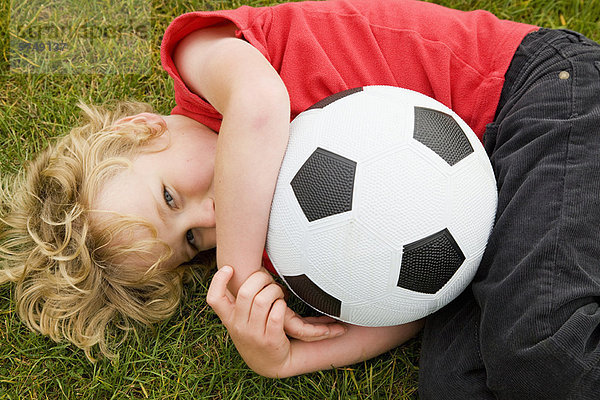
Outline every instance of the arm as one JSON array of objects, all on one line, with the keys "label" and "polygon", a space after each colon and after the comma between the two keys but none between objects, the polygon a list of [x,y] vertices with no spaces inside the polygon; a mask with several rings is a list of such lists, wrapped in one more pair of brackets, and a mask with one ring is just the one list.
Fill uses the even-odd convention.
[{"label": "arm", "polygon": [[[231,24],[197,31],[185,37],[175,50],[174,60],[181,77],[190,90],[203,97],[224,116],[219,134],[215,164],[215,204],[217,239],[217,266],[235,265],[235,275],[228,286],[235,296],[241,284],[253,273],[260,269],[265,245],[270,208],[278,174],[289,136],[290,102],[286,87],[275,70],[258,50],[246,42],[234,36],[235,28]],[[308,324],[287,308],[285,316],[286,333],[307,340],[317,340],[329,334],[334,335],[343,333],[343,328],[337,323]]]},{"label": "arm", "polygon": [[287,367],[281,371],[274,371],[273,377],[286,377],[321,370],[344,366],[356,363],[375,357],[400,345],[415,336],[422,328],[425,320],[419,320],[407,324],[383,327],[365,327],[347,324],[347,330],[346,334],[330,339],[319,341],[307,342],[291,338],[290,361]]},{"label": "arm", "polygon": [[266,236],[269,212],[277,176],[285,150],[289,134],[290,105],[286,88],[277,73],[259,51],[246,42],[234,37],[235,28],[230,24],[197,31],[187,36],[177,47],[174,54],[174,61],[183,80],[192,91],[203,97],[224,116],[219,135],[215,165],[215,204],[217,235],[217,266],[234,265],[236,273],[229,286],[235,295],[242,282],[260,268]]},{"label": "arm", "polygon": [[241,288],[236,299],[227,289],[227,284],[234,272],[229,266],[215,273],[207,295],[207,301],[219,316],[226,327],[237,349],[249,367],[263,376],[280,378],[352,364],[374,357],[399,345],[414,336],[423,327],[423,320],[397,326],[372,328],[346,325],[347,330],[346,334],[329,339],[315,342],[306,342],[294,339],[288,339],[283,328],[283,318],[286,307],[281,290],[267,273],[260,271],[251,275]]}]

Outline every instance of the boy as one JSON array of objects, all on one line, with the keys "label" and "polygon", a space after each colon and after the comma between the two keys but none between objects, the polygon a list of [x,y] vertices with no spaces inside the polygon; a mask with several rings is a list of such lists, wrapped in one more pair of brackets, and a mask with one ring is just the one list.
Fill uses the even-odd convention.
[{"label": "boy", "polygon": [[[598,294],[597,247],[592,241],[600,224],[597,218],[598,181],[581,175],[596,170],[593,133],[599,125],[599,46],[575,33],[543,30],[531,26],[501,21],[485,12],[464,13],[413,1],[359,2],[336,1],[323,3],[297,3],[265,9],[242,8],[237,11],[187,14],[175,20],[164,35],[162,50],[163,65],[175,80],[177,106],[164,121],[175,145],[186,135],[207,133],[202,148],[212,148],[205,126],[220,133],[214,151],[214,185],[206,183],[191,201],[204,214],[192,225],[178,225],[176,239],[164,236],[174,230],[155,227],[158,236],[174,252],[155,269],[175,264],[194,254],[197,241],[202,247],[211,245],[212,220],[216,221],[218,270],[206,299],[221,318],[241,354],[251,367],[265,376],[286,376],[350,363],[379,354],[414,335],[422,322],[387,328],[366,328],[334,325],[295,325],[287,320],[281,291],[260,268],[270,200],[286,142],[289,119],[318,100],[343,89],[370,84],[392,84],[421,91],[452,107],[481,136],[488,125],[485,142],[498,178],[500,201],[496,226],[472,289],[428,320],[423,345],[420,392],[423,398],[539,398],[590,397],[595,394],[598,384],[596,329],[600,318],[594,299]],[[129,212],[148,220],[155,214],[157,224],[183,213],[186,196],[178,203],[178,190],[155,181],[154,204],[162,202],[173,210],[117,208],[120,188],[139,181],[135,178],[153,163],[148,158],[170,144],[157,138],[148,152],[134,158],[128,171],[111,177],[100,190],[98,198],[110,212]],[[304,337],[302,329],[310,329],[309,338],[333,337],[327,340],[308,342],[288,339],[284,332]],[[152,115],[141,115],[128,123],[164,125]],[[183,115],[198,122],[181,131],[168,125],[185,121]],[[149,252],[148,259],[154,260],[161,255]]]},{"label": "boy", "polygon": [[[267,375],[285,376],[365,358],[396,344],[420,325],[382,328],[375,335],[367,328],[350,327],[341,337],[317,343],[289,342],[283,333],[281,294],[269,284],[270,279],[252,274],[260,265],[271,195],[285,145],[288,119],[328,95],[349,88],[371,84],[392,84],[426,93],[452,108],[480,135],[491,158],[499,185],[499,204],[496,225],[474,283],[459,299],[427,320],[423,346],[420,389],[422,398],[594,398],[600,385],[600,339],[596,333],[600,323],[598,258],[600,182],[585,175],[599,170],[597,158],[600,109],[600,46],[575,32],[549,30],[500,20],[483,11],[465,13],[415,1],[342,1],[336,2],[288,4],[266,9],[243,8],[233,11],[186,14],[176,19],[166,31],[161,49],[163,66],[174,79],[177,104],[172,113],[187,115],[220,132],[215,168],[218,266],[231,265],[235,269],[217,272],[207,299],[226,325],[237,348],[250,366]],[[320,357],[304,357],[313,349]],[[236,300],[232,297],[244,281]]]}]

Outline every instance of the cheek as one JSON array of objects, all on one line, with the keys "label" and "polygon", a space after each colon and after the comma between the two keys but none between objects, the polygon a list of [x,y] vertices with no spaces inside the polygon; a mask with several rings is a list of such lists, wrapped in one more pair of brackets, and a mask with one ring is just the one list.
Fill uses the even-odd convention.
[{"label": "cheek", "polygon": [[190,135],[185,138],[188,140],[183,140],[177,144],[176,161],[179,165],[176,179],[178,179],[187,189],[196,193],[208,190],[213,180],[214,170],[214,162],[216,147],[216,140],[210,141],[199,132],[194,136]]}]

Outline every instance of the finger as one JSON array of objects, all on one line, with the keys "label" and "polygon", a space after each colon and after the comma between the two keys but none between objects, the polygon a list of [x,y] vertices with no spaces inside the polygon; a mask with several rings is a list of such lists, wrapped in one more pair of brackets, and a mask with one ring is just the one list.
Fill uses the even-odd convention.
[{"label": "finger", "polygon": [[305,340],[309,337],[327,337],[329,330],[327,327],[321,326],[317,328],[313,327],[309,331],[308,325],[304,323],[300,317],[288,307],[285,314],[284,321],[284,328],[286,333],[290,336],[301,340]]},{"label": "finger", "polygon": [[207,292],[206,301],[214,310],[221,319],[222,320],[229,319],[234,308],[233,296],[227,288],[227,285],[233,275],[233,269],[228,266],[224,266],[215,273],[211,281],[209,288]]},{"label": "finger", "polygon": [[240,287],[238,291],[235,306],[235,319],[241,323],[248,323],[250,316],[253,299],[263,288],[273,282],[273,278],[267,273],[261,271],[257,271],[248,277],[248,278]]},{"label": "finger", "polygon": [[284,335],[284,330],[283,328],[285,315],[287,306],[285,301],[282,299],[277,299],[273,304],[267,320],[267,323],[265,332],[266,336],[275,337],[279,335]]},{"label": "finger", "polygon": [[286,302],[288,301],[290,296],[290,292],[289,288],[285,285],[280,283],[277,283],[281,288],[284,294],[284,299]]},{"label": "finger", "polygon": [[301,317],[305,323],[312,325],[326,325],[329,329],[329,337],[337,337],[347,332],[347,326],[340,321],[328,316],[322,315],[324,316],[310,317]]},{"label": "finger", "polygon": [[262,289],[255,297],[252,304],[249,320],[249,328],[254,329],[264,332],[268,317],[273,305],[277,299],[283,299],[283,293],[281,289],[277,284],[273,282]]},{"label": "finger", "polygon": [[346,327],[339,323],[308,322],[288,309],[284,325],[286,333],[292,337],[308,342],[321,340],[340,336],[346,332]]}]

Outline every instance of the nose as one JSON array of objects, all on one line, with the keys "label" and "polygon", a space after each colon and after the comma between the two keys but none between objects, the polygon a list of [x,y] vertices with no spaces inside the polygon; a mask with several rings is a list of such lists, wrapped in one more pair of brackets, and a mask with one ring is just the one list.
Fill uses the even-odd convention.
[{"label": "nose", "polygon": [[186,218],[189,225],[189,229],[205,228],[206,229],[215,228],[215,216],[214,203],[213,199],[206,197],[201,202],[189,205],[189,213]]},{"label": "nose", "polygon": [[188,218],[186,218],[187,228],[186,230],[192,230],[195,240],[195,246],[201,251],[216,247],[216,238],[214,200],[207,198],[202,201],[202,202],[192,205],[189,210]]}]

